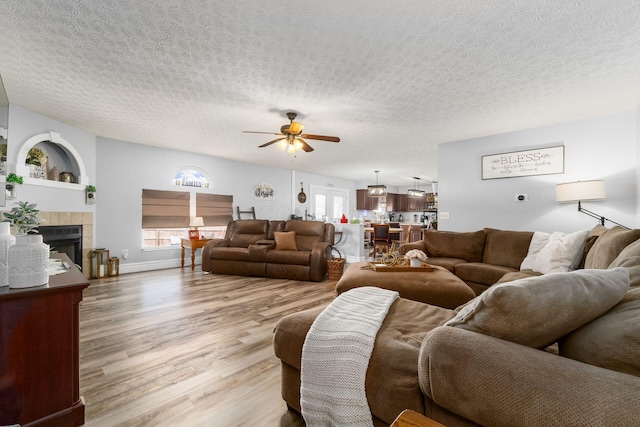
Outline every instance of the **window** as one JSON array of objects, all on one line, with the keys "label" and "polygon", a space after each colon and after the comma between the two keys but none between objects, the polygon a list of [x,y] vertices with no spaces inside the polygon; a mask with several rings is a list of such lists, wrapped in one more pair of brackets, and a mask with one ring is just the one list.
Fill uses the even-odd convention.
[{"label": "window", "polygon": [[209,238],[224,238],[228,222],[232,220],[232,210],[233,196],[198,193],[195,193],[195,215],[190,215],[191,192],[151,190],[143,189],[142,206],[143,248],[161,248],[180,247],[180,239],[188,237],[190,216],[202,216],[206,227],[199,227],[200,235]]},{"label": "window", "polygon": [[343,214],[348,215],[349,198],[348,194],[348,190],[329,187],[312,186],[310,187],[311,205],[311,214],[314,219],[332,222],[339,221]]}]

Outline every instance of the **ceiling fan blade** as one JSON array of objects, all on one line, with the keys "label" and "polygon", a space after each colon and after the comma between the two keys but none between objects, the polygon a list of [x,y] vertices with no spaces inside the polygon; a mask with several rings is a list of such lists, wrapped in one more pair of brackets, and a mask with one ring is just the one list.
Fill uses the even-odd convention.
[{"label": "ceiling fan blade", "polygon": [[302,149],[306,152],[310,152],[315,150],[303,140],[300,138],[296,138],[296,140],[300,141],[302,144]]},{"label": "ceiling fan blade", "polygon": [[244,133],[264,134],[275,135],[281,136],[283,134],[279,133],[269,132],[251,131],[241,131]]},{"label": "ceiling fan blade", "polygon": [[287,139],[285,138],[278,138],[274,140],[273,140],[259,146],[259,148],[261,148],[265,147],[282,140]]},{"label": "ceiling fan blade", "polygon": [[307,134],[303,134],[299,136],[302,137],[309,139],[321,140],[331,142],[340,142],[340,138],[339,137],[329,136],[317,135]]}]

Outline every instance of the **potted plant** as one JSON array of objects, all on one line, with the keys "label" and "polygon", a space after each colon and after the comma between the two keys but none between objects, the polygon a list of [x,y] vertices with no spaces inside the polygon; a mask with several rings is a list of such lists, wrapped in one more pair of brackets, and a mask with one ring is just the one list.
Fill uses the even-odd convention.
[{"label": "potted plant", "polygon": [[26,202],[17,202],[17,206],[13,207],[10,212],[3,212],[4,222],[8,222],[16,229],[16,244],[10,247],[8,255],[9,277],[9,288],[24,288],[48,284],[48,269],[49,245],[43,244],[42,237],[36,229],[40,225],[39,212],[37,205]]},{"label": "potted plant", "polygon": [[96,191],[96,187],[93,185],[87,185],[86,188],[86,204],[95,204],[96,200],[95,195]]},{"label": "potted plant", "polygon": [[10,173],[6,179],[6,190],[8,191],[7,198],[10,199],[15,199],[17,196],[17,190],[16,185],[20,185],[23,184],[23,177],[19,176],[14,173]]},{"label": "potted plant", "polygon": [[421,263],[426,261],[428,257],[427,256],[424,252],[418,249],[412,249],[405,253],[404,257],[410,260],[410,263],[412,267],[419,267],[423,264]]}]

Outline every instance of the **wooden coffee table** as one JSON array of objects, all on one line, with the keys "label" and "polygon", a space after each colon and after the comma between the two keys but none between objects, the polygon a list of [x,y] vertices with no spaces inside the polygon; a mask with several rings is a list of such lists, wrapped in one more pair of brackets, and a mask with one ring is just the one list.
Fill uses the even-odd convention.
[{"label": "wooden coffee table", "polygon": [[184,268],[185,248],[190,248],[191,252],[191,269],[194,270],[195,268],[195,254],[197,249],[201,248],[212,239],[195,239],[181,238],[181,267]]},{"label": "wooden coffee table", "polygon": [[455,308],[475,298],[476,294],[467,284],[445,268],[436,265],[434,271],[401,271],[393,272],[372,270],[366,262],[351,263],[336,285],[336,292],[340,294],[355,287],[372,286],[397,291],[401,297],[446,308]]}]

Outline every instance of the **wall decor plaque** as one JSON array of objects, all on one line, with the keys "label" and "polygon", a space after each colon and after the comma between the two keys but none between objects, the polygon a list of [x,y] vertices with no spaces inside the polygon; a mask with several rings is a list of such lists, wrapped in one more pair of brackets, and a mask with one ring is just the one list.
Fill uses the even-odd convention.
[{"label": "wall decor plaque", "polygon": [[255,199],[264,200],[273,200],[274,196],[274,190],[271,185],[264,183],[256,186],[254,192],[255,195]]},{"label": "wall decor plaque", "polygon": [[482,156],[482,180],[540,175],[557,174],[564,173],[564,146],[551,147]]}]

